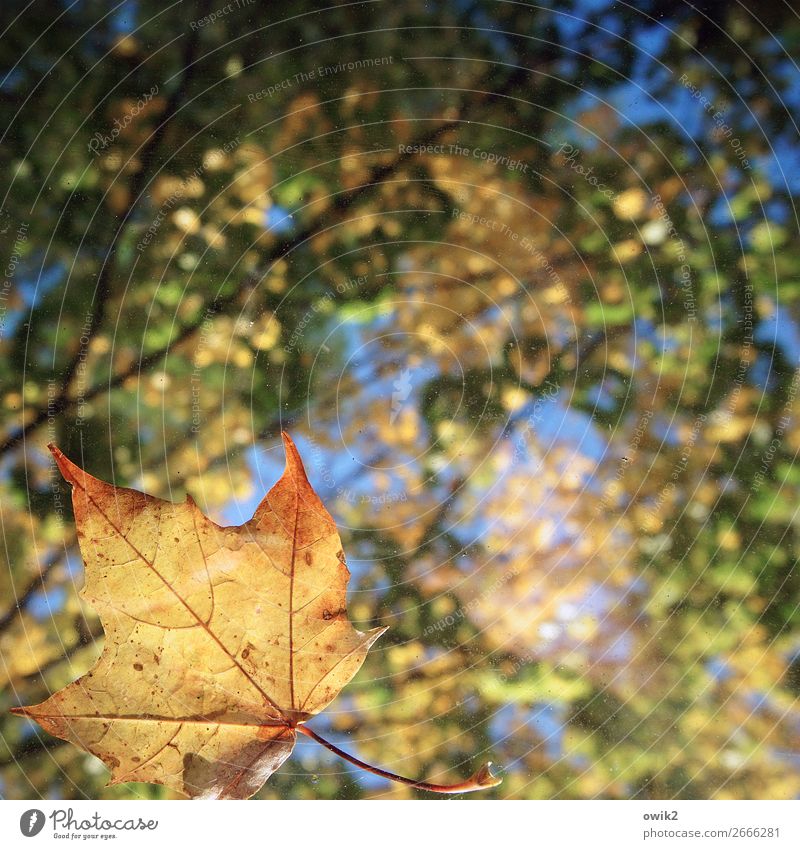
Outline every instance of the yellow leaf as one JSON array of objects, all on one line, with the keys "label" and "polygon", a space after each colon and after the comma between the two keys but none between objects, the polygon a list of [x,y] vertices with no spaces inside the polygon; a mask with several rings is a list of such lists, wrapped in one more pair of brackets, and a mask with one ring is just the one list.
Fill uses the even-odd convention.
[{"label": "yellow leaf", "polygon": [[285,435],[286,470],[247,524],[222,528],[204,517],[191,499],[175,504],[99,481],[70,462],[56,447],[52,449],[63,475],[73,485],[73,502],[82,553],[86,562],[86,585],[81,595],[98,611],[106,634],[104,651],[93,670],[40,705],[15,710],[39,722],[47,731],[97,755],[112,769],[112,782],[137,781],[160,783],[192,797],[245,798],[253,794],[292,752],[297,726],[327,706],[360,667],[368,650],[385,629],[361,633],[353,628],[346,614],[345,593],[349,576],[335,523],[309,484],[294,443]]}]

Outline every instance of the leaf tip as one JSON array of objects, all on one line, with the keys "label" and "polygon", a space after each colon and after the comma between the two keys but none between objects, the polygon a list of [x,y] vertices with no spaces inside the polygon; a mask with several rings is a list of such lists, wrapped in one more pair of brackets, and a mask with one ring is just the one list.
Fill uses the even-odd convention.
[{"label": "leaf tip", "polygon": [[298,450],[293,440],[287,432],[282,431],[281,435],[284,447],[286,460],[286,471],[294,477],[298,477],[303,480],[307,481],[307,477],[303,463]]},{"label": "leaf tip", "polygon": [[37,706],[17,706],[9,709],[10,714],[33,721],[40,721],[36,709]]},{"label": "leaf tip", "polygon": [[366,636],[368,637],[367,646],[369,648],[389,629],[389,625],[376,628],[366,632]]},{"label": "leaf tip", "polygon": [[81,470],[73,463],[66,456],[58,447],[55,443],[51,442],[47,445],[64,479],[70,483],[75,483],[76,479],[75,472]]}]

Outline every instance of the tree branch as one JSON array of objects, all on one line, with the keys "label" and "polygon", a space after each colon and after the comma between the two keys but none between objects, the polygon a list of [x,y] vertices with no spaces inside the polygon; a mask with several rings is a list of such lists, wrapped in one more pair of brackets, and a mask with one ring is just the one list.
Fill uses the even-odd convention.
[{"label": "tree branch", "polygon": [[19,762],[43,753],[43,752],[57,748],[63,745],[67,742],[59,738],[51,737],[44,738],[37,735],[28,739],[18,746],[10,750],[9,755],[4,758],[0,759],[0,769],[14,765],[19,765]]},{"label": "tree branch", "polygon": [[[391,162],[374,168],[367,181],[361,185],[338,194],[335,201],[300,232],[278,241],[268,252],[265,258],[266,263],[274,263],[338,221],[347,209],[392,176],[408,161],[416,157],[413,147],[433,143],[441,136],[459,126],[463,119],[462,114],[470,104],[464,102],[459,109],[459,117],[448,120],[419,137]],[[91,387],[81,396],[84,403],[121,385],[129,378],[158,363],[176,347],[194,335],[208,318],[208,311],[204,311],[180,329],[174,338],[160,348],[138,359],[123,371],[110,378],[108,382]],[[70,386],[66,382],[62,391],[46,408],[41,408],[29,422],[7,437],[0,447],[0,458],[12,450],[46,422],[48,418],[72,409],[78,400],[69,396]],[[495,74],[491,67],[478,84],[477,93],[470,91],[479,106],[495,104],[528,73],[518,67],[501,88],[484,90]],[[219,313],[237,300],[244,285],[240,284],[229,295],[215,299],[210,309],[214,313]],[[110,272],[103,274],[109,266],[107,262],[98,281],[98,290],[101,294],[100,303],[104,312],[110,293],[100,283],[108,279]],[[67,370],[70,382],[80,360],[81,352],[77,353]],[[88,336],[93,337],[99,329],[99,323],[93,322]],[[113,252],[119,236],[119,230],[109,253]],[[160,129],[164,128],[166,122],[162,122]],[[126,222],[131,210],[126,213]]]},{"label": "tree branch", "polygon": [[43,589],[45,582],[56,566],[62,561],[66,554],[66,550],[74,543],[74,537],[71,543],[65,543],[65,551],[59,551],[52,554],[36,576],[32,578],[13,603],[0,618],[0,634],[4,633],[13,623],[18,615],[22,613],[34,595]]},{"label": "tree branch", "polygon": [[[119,224],[113,235],[98,276],[93,298],[94,308],[82,336],[83,340],[64,369],[60,392],[27,423],[8,436],[0,446],[0,457],[9,452],[45,423],[51,417],[64,412],[72,407],[74,400],[70,398],[73,380],[87,349],[102,327],[113,292],[112,282],[116,274],[117,247],[130,222],[132,214],[140,199],[143,190],[150,178],[156,152],[162,141],[170,122],[178,112],[195,73],[199,43],[199,29],[192,31],[185,42],[182,60],[183,73],[180,81],[169,97],[159,124],[143,145],[140,156],[141,166],[129,183],[129,199]],[[207,10],[211,0],[202,0],[199,10]]]}]

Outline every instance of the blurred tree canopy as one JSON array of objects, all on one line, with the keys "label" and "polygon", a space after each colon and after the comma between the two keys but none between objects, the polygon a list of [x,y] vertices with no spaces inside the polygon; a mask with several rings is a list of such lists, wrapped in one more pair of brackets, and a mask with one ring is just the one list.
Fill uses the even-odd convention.
[{"label": "blurred tree canopy", "polygon": [[[485,751],[505,770],[496,798],[796,798],[800,792],[800,575],[798,571],[800,298],[797,202],[800,20],[791,2],[750,10],[730,3],[490,2],[196,2],[5,2],[2,14],[2,85],[0,344],[0,795],[6,798],[151,798],[165,791],[141,783],[104,788],[107,772],[100,762],[8,715],[8,707],[38,701],[89,668],[103,638],[96,617],[77,597],[83,574],[67,492],[45,448],[52,441],[95,476],[179,501],[189,492],[218,522],[240,522],[278,475],[281,427],[295,436],[313,482],[340,525],[354,579],[349,611],[359,627],[391,626],[355,681],[315,725],[362,757],[405,774],[454,781]],[[408,796],[413,791],[363,777],[309,743],[262,789],[261,798]]]}]

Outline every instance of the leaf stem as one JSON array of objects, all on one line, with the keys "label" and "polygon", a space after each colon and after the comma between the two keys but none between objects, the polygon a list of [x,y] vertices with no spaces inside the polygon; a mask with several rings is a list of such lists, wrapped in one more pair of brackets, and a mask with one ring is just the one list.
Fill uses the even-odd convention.
[{"label": "leaf stem", "polygon": [[305,725],[297,725],[296,730],[317,742],[340,757],[365,771],[417,789],[435,793],[447,794],[466,793],[486,789],[499,785],[502,780],[491,773],[489,762],[468,779],[460,783],[449,785],[438,784],[414,780],[368,764],[342,750],[316,733]]}]

